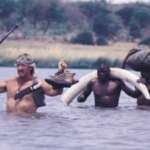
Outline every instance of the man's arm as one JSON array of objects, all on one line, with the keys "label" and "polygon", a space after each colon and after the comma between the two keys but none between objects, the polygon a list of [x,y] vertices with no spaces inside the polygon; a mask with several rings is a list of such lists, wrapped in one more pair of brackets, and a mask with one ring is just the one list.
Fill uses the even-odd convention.
[{"label": "man's arm", "polygon": [[129,87],[122,81],[121,82],[121,89],[128,95],[134,98],[138,98],[142,93],[137,89],[134,90]]},{"label": "man's arm", "polygon": [[53,87],[44,80],[42,79],[38,79],[39,82],[42,82],[42,86],[41,86],[45,94],[49,96],[56,96],[62,94],[63,90],[63,88],[53,89]]},{"label": "man's arm", "polygon": [[84,91],[78,96],[77,101],[80,102],[85,102],[88,96],[91,94],[92,90],[92,86],[93,84],[91,80],[87,85]]},{"label": "man's arm", "polygon": [[3,93],[7,91],[7,87],[6,80],[0,80],[0,93]]}]

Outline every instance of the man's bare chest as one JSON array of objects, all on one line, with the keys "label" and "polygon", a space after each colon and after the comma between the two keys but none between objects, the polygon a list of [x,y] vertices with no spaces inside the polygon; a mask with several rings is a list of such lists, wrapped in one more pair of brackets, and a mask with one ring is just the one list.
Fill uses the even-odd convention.
[{"label": "man's bare chest", "polygon": [[9,82],[7,85],[7,90],[8,96],[13,98],[16,94],[17,93],[23,90],[32,85],[32,81],[25,82],[11,81],[13,82]]},{"label": "man's bare chest", "polygon": [[113,82],[109,82],[104,84],[100,83],[96,83],[93,87],[93,90],[94,94],[99,95],[103,95],[107,94],[108,95],[113,94],[117,92],[119,88],[117,84],[118,83]]}]

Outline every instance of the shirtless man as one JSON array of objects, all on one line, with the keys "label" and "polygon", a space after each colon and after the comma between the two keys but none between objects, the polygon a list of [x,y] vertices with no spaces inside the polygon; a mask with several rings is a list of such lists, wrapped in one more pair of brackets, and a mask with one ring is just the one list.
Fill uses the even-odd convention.
[{"label": "shirtless man", "polygon": [[[149,92],[150,92],[150,65],[149,67],[147,66],[143,66],[142,70],[140,72],[141,76],[138,82],[141,82],[145,84]],[[146,99],[142,94],[138,97],[137,98],[137,105],[143,105],[150,106],[150,100]],[[121,63],[121,68],[125,68],[126,62],[129,57],[138,50],[134,49],[131,49],[130,51],[125,58],[122,64]]]},{"label": "shirtless man", "polygon": [[78,102],[82,102],[86,101],[87,98],[93,90],[95,101],[95,106],[98,107],[117,107],[119,102],[119,99],[121,91],[122,90],[127,94],[135,98],[141,94],[141,92],[137,90],[135,90],[135,91],[126,86],[126,84],[122,81],[118,79],[114,79],[110,77],[110,69],[107,63],[105,62],[101,62],[98,67],[97,69],[97,73],[98,77],[91,80],[89,82],[87,85],[87,86],[83,92],[78,96],[77,100]]},{"label": "shirtless man", "polygon": [[[19,99],[15,100],[14,98],[16,94],[17,93],[33,85],[33,81],[36,80],[37,83],[41,81],[42,85],[38,92],[43,92],[43,94],[45,94],[49,96],[54,96],[62,94],[63,90],[64,89],[60,88],[54,90],[52,86],[47,83],[44,79],[34,77],[35,69],[35,65],[32,58],[29,54],[24,53],[17,57],[15,64],[17,70],[18,76],[16,77],[9,77],[0,81],[0,93],[7,92],[6,110],[9,112],[28,113],[35,113],[38,107],[45,106],[44,97],[42,97],[42,101],[40,103],[42,104],[35,103],[34,97],[32,92],[28,94],[25,95]],[[67,67],[66,63],[60,61],[58,65],[60,70],[61,69]],[[38,102],[39,100],[39,96],[42,96],[40,95],[36,95],[36,92],[35,94],[35,99],[36,97]]]}]

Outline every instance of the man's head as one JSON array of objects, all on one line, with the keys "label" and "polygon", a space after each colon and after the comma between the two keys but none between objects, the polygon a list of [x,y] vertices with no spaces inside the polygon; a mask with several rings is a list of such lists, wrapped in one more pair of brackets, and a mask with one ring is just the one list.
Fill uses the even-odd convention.
[{"label": "man's head", "polygon": [[20,55],[16,58],[15,65],[17,69],[19,75],[21,75],[28,72],[29,71],[31,76],[33,76],[35,73],[35,63],[33,61],[32,56],[26,53],[24,53]]},{"label": "man's head", "polygon": [[110,68],[107,62],[100,62],[98,67],[97,70],[98,79],[102,81],[107,80],[109,78],[110,72]]}]

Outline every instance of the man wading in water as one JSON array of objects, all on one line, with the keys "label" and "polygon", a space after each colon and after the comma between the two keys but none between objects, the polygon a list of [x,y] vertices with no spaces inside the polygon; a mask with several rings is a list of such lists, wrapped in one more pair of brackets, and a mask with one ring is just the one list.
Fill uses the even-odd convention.
[{"label": "man wading in water", "polygon": [[110,69],[107,63],[105,62],[101,62],[98,67],[97,69],[97,73],[98,77],[91,80],[89,82],[87,85],[87,86],[83,92],[78,96],[77,100],[78,102],[82,102],[86,101],[87,98],[93,90],[95,101],[95,106],[98,107],[117,107],[119,102],[119,99],[121,91],[122,90],[127,94],[132,97],[136,98],[137,97],[141,94],[141,92],[137,90],[133,90],[126,86],[126,84],[122,81],[118,79],[114,79],[110,77]]},{"label": "man wading in water", "polygon": [[[19,77],[9,77],[0,81],[0,93],[7,92],[7,95],[6,108],[8,112],[27,113],[35,113],[38,107],[45,106],[44,95],[45,94],[49,96],[54,96],[62,94],[63,90],[63,87],[56,87],[55,89],[43,79],[35,77],[34,78],[35,69],[35,65],[32,58],[29,54],[24,53],[17,57],[15,64],[17,70],[18,76]],[[25,94],[21,91],[23,91],[29,87],[30,87],[39,83],[39,82],[42,84],[41,87],[40,87],[34,91],[33,88],[31,88],[33,91]],[[62,60],[58,63],[58,66],[59,70],[64,70],[67,66],[66,62]],[[16,95],[16,94],[20,93],[23,94],[19,99],[15,99]]]},{"label": "man wading in water", "polygon": [[[143,65],[141,70],[140,71],[141,76],[139,80],[137,81],[140,82],[146,85],[147,88],[150,94],[150,66],[146,65]],[[137,96],[137,105],[142,106],[150,106],[150,100],[146,99],[141,93],[141,96],[140,94],[138,98]],[[129,57],[135,53],[139,51],[136,49],[131,49],[123,61],[122,65],[121,63],[121,68],[122,68],[124,69],[126,64]],[[143,61],[144,63],[144,60]]]}]

